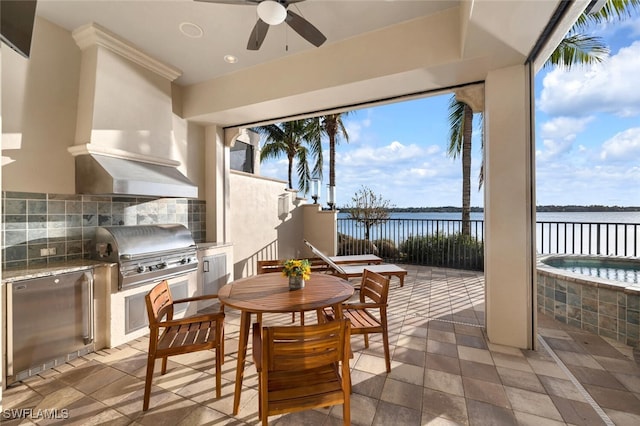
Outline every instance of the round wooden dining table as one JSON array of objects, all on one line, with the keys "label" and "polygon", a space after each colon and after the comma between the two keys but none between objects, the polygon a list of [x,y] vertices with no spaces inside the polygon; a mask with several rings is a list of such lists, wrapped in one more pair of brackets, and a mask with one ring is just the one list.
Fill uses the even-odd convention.
[{"label": "round wooden dining table", "polygon": [[337,315],[341,315],[341,304],[354,294],[354,288],[348,281],[332,275],[312,273],[302,289],[294,290],[289,290],[288,278],[279,273],[268,273],[235,280],[219,289],[218,296],[220,302],[224,305],[241,311],[241,317],[233,411],[234,415],[238,415],[251,318],[251,314],[276,313],[285,313],[318,310],[332,305]]}]

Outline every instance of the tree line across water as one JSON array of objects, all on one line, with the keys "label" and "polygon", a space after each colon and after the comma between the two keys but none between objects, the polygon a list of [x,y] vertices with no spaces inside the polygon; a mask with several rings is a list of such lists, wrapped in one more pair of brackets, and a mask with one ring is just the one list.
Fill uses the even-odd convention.
[{"label": "tree line across water", "polygon": [[[640,206],[615,206],[593,205],[583,206],[585,205],[545,205],[536,207],[536,212],[635,212],[640,211]],[[461,207],[447,206],[439,207],[392,207],[387,209],[391,213],[397,212],[424,213],[455,213],[463,211]],[[481,207],[471,207],[471,212],[482,212],[485,210]]]}]

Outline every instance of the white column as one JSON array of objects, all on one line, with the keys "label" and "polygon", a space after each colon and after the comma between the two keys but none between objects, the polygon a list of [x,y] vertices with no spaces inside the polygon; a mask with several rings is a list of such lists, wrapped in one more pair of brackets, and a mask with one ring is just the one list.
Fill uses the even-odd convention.
[{"label": "white column", "polygon": [[229,149],[224,142],[224,130],[218,126],[212,125],[205,128],[205,182],[206,218],[206,233],[208,242],[229,242],[229,182]]},{"label": "white column", "polygon": [[527,66],[516,66],[489,72],[485,82],[485,218],[485,256],[486,324],[489,340],[493,343],[528,349],[534,348],[535,342],[535,214],[534,141],[532,127],[533,100],[531,93]]}]

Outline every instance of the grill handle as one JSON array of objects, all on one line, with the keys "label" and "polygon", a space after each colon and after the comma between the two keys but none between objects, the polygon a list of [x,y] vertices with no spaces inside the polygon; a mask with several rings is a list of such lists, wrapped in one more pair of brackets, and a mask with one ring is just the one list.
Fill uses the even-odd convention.
[{"label": "grill handle", "polygon": [[[164,251],[148,252],[136,254],[125,253],[120,255],[120,260],[130,261],[140,259],[147,259],[151,257],[159,257],[166,256],[174,254],[180,254],[185,253],[186,247],[185,249],[165,250]],[[191,246],[187,249],[194,249]]]},{"label": "grill handle", "polygon": [[85,273],[83,280],[83,293],[84,299],[82,304],[83,330],[83,339],[85,345],[92,343],[94,340],[94,330],[93,325],[94,317],[93,294],[93,286],[94,282],[92,273]]}]

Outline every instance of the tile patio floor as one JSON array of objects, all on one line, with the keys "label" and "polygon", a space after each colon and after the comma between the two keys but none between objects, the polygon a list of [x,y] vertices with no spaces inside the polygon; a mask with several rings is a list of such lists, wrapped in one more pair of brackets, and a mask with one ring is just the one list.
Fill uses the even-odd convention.
[{"label": "tile patio floor", "polygon": [[[562,324],[539,314],[539,349],[533,352],[488,343],[484,332],[483,275],[473,272],[439,268],[407,266],[410,272],[402,289],[394,278],[390,294],[390,335],[393,371],[386,375],[380,336],[371,336],[372,346],[365,351],[361,335],[352,337],[354,357],[351,363],[353,387],[351,407],[352,423],[360,425],[640,425],[640,365],[632,348]],[[228,308],[225,326],[226,340],[222,398],[214,399],[213,354],[202,353],[171,358],[166,376],[155,375],[150,410],[141,412],[146,358],[147,340],[143,338],[115,348],[94,353],[22,382],[4,391],[1,425],[33,424],[96,425],[190,425],[257,424],[257,377],[251,361],[247,365],[239,415],[231,416],[239,321],[238,313]],[[270,417],[270,424],[291,425],[341,425],[341,406],[331,408]],[[38,410],[55,409],[67,409],[68,419],[44,420],[37,416]],[[268,315],[264,322],[290,324],[290,315]],[[22,412],[23,419],[11,419],[10,409],[32,409]]]}]

